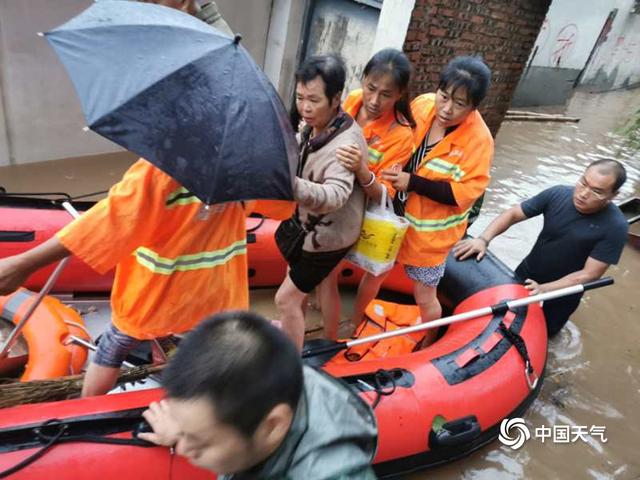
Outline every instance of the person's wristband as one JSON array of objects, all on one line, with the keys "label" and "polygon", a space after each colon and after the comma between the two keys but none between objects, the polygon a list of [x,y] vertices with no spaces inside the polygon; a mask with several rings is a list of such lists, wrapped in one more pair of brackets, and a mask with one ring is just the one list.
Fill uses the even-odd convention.
[{"label": "person's wristband", "polygon": [[488,247],[490,242],[485,238],[481,236],[478,236],[477,238],[485,243],[485,248]]},{"label": "person's wristband", "polygon": [[373,172],[369,172],[371,173],[371,177],[369,181],[365,184],[360,183],[360,186],[363,188],[367,188],[371,186],[375,183],[376,177],[374,173]]}]

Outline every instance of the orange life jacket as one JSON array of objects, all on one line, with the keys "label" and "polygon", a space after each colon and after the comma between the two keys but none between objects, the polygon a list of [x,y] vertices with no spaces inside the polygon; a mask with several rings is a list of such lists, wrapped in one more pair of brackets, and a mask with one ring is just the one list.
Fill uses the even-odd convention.
[{"label": "orange life jacket", "polygon": [[[415,305],[404,305],[378,300],[373,300],[366,309],[364,321],[359,325],[352,339],[358,339],[415,325],[420,323],[419,307]],[[348,349],[335,356],[330,362],[335,363],[346,363],[356,361],[398,356],[412,352],[420,343],[426,332],[414,332],[375,342],[359,345]]]}]

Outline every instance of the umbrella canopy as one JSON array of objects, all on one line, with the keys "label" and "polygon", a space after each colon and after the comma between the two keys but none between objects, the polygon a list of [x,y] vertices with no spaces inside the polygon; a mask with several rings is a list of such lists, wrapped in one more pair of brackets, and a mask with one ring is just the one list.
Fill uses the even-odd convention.
[{"label": "umbrella canopy", "polygon": [[105,0],[95,3],[65,24],[45,34],[65,67],[75,87],[90,129],[152,162],[207,204],[252,199],[292,199],[293,180],[298,159],[296,140],[285,109],[277,93],[265,75],[239,43],[240,37],[232,39],[198,19],[172,8],[123,0]]}]

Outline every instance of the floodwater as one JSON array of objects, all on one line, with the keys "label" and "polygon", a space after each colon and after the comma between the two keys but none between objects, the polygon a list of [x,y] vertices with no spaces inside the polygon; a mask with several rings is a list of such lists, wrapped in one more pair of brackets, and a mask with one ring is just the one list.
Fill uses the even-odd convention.
[{"label": "floodwater", "polygon": [[[575,432],[580,428],[605,427],[605,441],[593,434],[569,443],[554,443],[552,438],[543,442],[534,436],[521,449],[513,450],[496,442],[458,462],[407,477],[412,480],[431,478],[477,480],[540,479],[640,479],[640,457],[637,452],[640,435],[640,351],[637,344],[640,337],[640,252],[626,246],[620,264],[608,270],[616,282],[614,286],[589,292],[572,320],[550,344],[546,379],[539,397],[525,415],[526,424],[533,434],[538,427],[570,426]],[[498,135],[491,184],[488,190],[482,215],[470,231],[476,235],[502,210],[548,187],[559,183],[574,184],[588,163],[601,156],[614,156],[624,161],[628,169],[629,179],[617,200],[640,195],[640,156],[624,148],[622,138],[616,133],[633,112],[640,107],[640,89],[599,94],[576,93],[564,111],[583,120],[579,123],[504,122]],[[0,168],[0,185],[13,192],[44,191],[65,191],[75,196],[106,189],[118,179],[134,158],[130,154],[120,153],[15,167]],[[514,227],[493,242],[492,250],[511,267],[515,267],[531,248],[541,226],[540,219],[533,219]],[[274,317],[273,297],[275,289],[252,291],[252,307],[270,317]],[[317,334],[319,325],[318,313],[311,311],[308,329]],[[344,296],[344,313],[348,315],[354,294],[347,291]]]}]

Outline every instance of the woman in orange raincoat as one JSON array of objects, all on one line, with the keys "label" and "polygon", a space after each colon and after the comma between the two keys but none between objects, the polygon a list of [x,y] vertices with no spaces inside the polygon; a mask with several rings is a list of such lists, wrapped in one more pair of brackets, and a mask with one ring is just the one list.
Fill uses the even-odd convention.
[{"label": "woman in orange raincoat", "polygon": [[[343,103],[344,110],[351,115],[362,128],[368,147],[368,162],[362,162],[357,146],[350,146],[338,149],[337,156],[341,163],[356,174],[356,178],[370,200],[380,202],[384,185],[391,199],[396,194],[391,182],[382,180],[381,175],[385,169],[402,169],[409,159],[413,151],[413,138],[412,129],[416,125],[409,107],[408,88],[410,77],[410,63],[407,58],[401,51],[394,49],[384,49],[375,54],[369,61],[363,70],[362,88],[352,91]],[[322,282],[317,292],[324,323],[325,337],[336,339],[341,306],[338,288],[338,268]],[[363,311],[371,298],[370,291],[375,296],[379,287],[376,277],[372,274],[366,273],[360,283],[356,303],[356,311]]]},{"label": "woman in orange raincoat", "polygon": [[[483,194],[489,182],[489,174],[494,148],[493,139],[477,108],[486,95],[490,84],[491,71],[480,57],[456,57],[442,70],[436,93],[419,95],[410,105],[415,120],[414,139],[416,150],[404,169],[385,169],[381,175],[382,180],[390,183],[397,192],[395,203],[398,210],[404,208],[404,214],[410,225],[397,258],[413,282],[415,299],[420,309],[421,321],[426,322],[440,317],[442,312],[436,293],[437,286],[444,273],[446,257],[453,246],[465,233],[469,213],[476,200]],[[358,299],[353,322],[359,323],[369,302],[375,298],[386,275],[372,277],[370,288]],[[427,335],[427,344],[434,338],[435,331]]]}]

